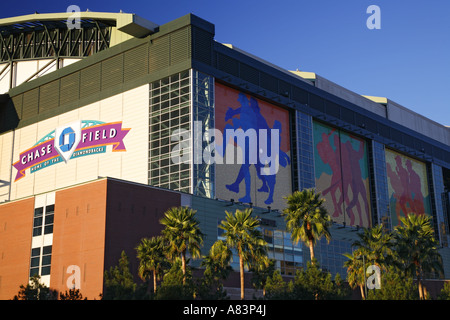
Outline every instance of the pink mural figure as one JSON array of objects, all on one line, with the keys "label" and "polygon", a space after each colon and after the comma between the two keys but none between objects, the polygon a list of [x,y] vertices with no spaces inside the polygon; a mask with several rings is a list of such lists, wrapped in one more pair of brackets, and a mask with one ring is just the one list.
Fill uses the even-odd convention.
[{"label": "pink mural figure", "polygon": [[[339,133],[333,136],[334,148],[331,143],[330,137],[336,129],[332,129],[328,134],[322,132],[322,140],[317,145],[318,153],[323,163],[329,165],[332,171],[330,184],[322,193],[324,196],[330,194],[334,208],[333,217],[338,217],[343,215],[343,204],[346,203],[346,212],[350,220],[350,225],[354,225],[358,216],[361,224],[364,214],[369,222],[368,199],[359,161],[364,158],[364,141],[359,139],[360,144],[357,150],[353,147],[351,140],[341,144]],[[364,208],[361,207],[360,198],[360,194],[364,203]],[[356,208],[356,216],[353,209]],[[352,195],[351,199],[348,195]]]},{"label": "pink mural figure", "polygon": [[[333,133],[336,129],[332,129],[329,134],[322,133],[322,141],[317,144],[318,153],[321,158],[323,163],[328,164],[330,167],[332,172],[330,186],[324,190],[323,189],[322,195],[324,196],[329,193],[330,193],[334,207],[333,217],[338,217],[342,215],[342,208],[343,196],[341,179],[340,170],[341,164],[339,146],[340,148],[339,140],[339,136],[336,134],[334,137],[334,142],[336,150],[334,150],[330,142],[329,138]],[[336,194],[339,190],[340,192],[339,200],[336,199]]]},{"label": "pink mural figure", "polygon": [[396,173],[395,172],[390,163],[387,163],[387,174],[390,180],[390,184],[394,192],[393,191],[393,196],[396,200],[396,206],[395,210],[397,217],[398,221],[400,221],[400,196],[403,192],[403,187],[401,183],[400,179]]},{"label": "pink mural figure", "polygon": [[406,165],[409,177],[409,184],[411,192],[411,198],[412,203],[410,203],[410,207],[412,207],[412,211],[419,215],[425,213],[425,210],[423,200],[424,197],[421,190],[421,179],[419,175],[413,170],[411,161],[406,159]]},{"label": "pink mural figure", "polygon": [[406,169],[402,163],[401,156],[397,155],[395,158],[396,165],[395,170],[391,168],[391,164],[387,163],[387,171],[391,186],[393,190],[393,196],[396,200],[396,205],[395,209],[398,220],[400,220],[402,211],[405,217],[406,216],[411,213],[424,214],[425,210],[423,200],[423,195],[421,189],[421,177],[413,170],[411,161],[408,158],[405,163],[406,165]]},{"label": "pink mural figure", "polygon": [[[399,197],[399,205],[405,216],[406,216],[412,211],[411,209],[412,199],[410,186],[409,181],[409,175],[408,171],[404,168],[400,156],[396,156],[395,160],[396,162],[396,172],[401,182],[402,186],[402,192]],[[408,206],[409,204],[409,208],[408,210]]]},{"label": "pink mural figure", "polygon": [[[352,210],[356,206],[358,215],[361,224],[362,220],[363,214],[369,219],[368,201],[366,191],[366,186],[365,186],[361,171],[361,166],[359,162],[364,156],[364,141],[353,137],[354,139],[359,141],[359,149],[355,150],[350,140],[341,145],[342,163],[342,167],[343,187],[345,198],[344,200],[347,206],[346,211],[350,219],[350,225],[355,225],[355,216]],[[360,194],[364,203],[364,211],[362,211],[359,199]],[[352,199],[349,198],[349,187],[352,192]]]}]

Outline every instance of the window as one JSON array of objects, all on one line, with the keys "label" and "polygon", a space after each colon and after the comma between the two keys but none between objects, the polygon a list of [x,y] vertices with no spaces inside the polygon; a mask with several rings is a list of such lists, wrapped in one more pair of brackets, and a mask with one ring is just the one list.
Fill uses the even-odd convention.
[{"label": "window", "polygon": [[48,234],[53,233],[54,212],[54,205],[50,205],[45,207],[45,217],[44,234]]},{"label": "window", "polygon": [[33,237],[35,236],[39,236],[42,234],[43,216],[43,209],[42,207],[40,208],[36,208],[34,211],[33,231]]},{"label": "window", "polygon": [[[44,207],[35,208],[34,214],[33,229],[33,237],[42,235],[42,229],[44,229],[44,234],[49,234],[53,233],[54,213],[54,205],[49,205],[44,208]],[[45,217],[45,222],[44,220]]]},{"label": "window", "polygon": [[51,263],[52,247],[50,244],[49,246],[39,247],[33,248],[31,252],[30,271],[30,277],[35,275],[39,275],[43,276],[46,275],[50,275]]},{"label": "window", "polygon": [[[293,244],[291,238],[291,234],[285,231],[271,228],[261,227],[260,230],[264,238],[268,245],[267,252],[269,259],[274,259],[276,269],[280,270],[280,273],[284,275],[295,275],[296,271],[303,268],[303,250],[301,241],[297,244]],[[239,260],[236,252],[233,248],[233,263],[231,263],[231,267],[235,270],[239,270]],[[218,226],[217,231],[217,239],[221,240],[225,239],[223,235],[225,231],[219,227],[222,220],[218,218],[217,221]]]},{"label": "window", "polygon": [[41,273],[42,277],[44,275],[49,275],[50,273],[51,258],[52,250],[52,246],[44,246],[42,252],[43,250],[42,258]]},{"label": "window", "polygon": [[[180,137],[181,141],[177,141],[173,140],[171,135],[177,130],[181,129],[190,130],[190,71],[185,71],[154,82],[150,84],[150,138],[149,145],[150,149],[149,184],[164,188],[169,188],[185,192],[190,192],[191,184],[190,164],[184,164],[187,170],[183,172],[184,167],[179,165],[174,165],[171,157],[171,151],[182,141],[186,146],[190,146],[192,140]],[[187,154],[180,154],[184,158],[190,159],[191,148],[189,147]]]},{"label": "window", "polygon": [[40,258],[40,256],[41,248],[33,248],[31,253],[30,272],[30,277],[35,276],[33,275],[39,274]]}]

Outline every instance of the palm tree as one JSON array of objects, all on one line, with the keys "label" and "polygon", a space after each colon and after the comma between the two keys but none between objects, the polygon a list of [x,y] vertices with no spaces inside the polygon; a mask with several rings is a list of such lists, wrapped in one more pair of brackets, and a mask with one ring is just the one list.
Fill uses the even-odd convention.
[{"label": "palm tree", "polygon": [[205,273],[209,275],[216,276],[226,275],[229,269],[229,265],[232,260],[232,253],[231,249],[227,247],[225,242],[222,240],[217,240],[211,247],[208,255],[203,258],[201,265],[205,267]]},{"label": "palm tree", "polygon": [[172,207],[164,213],[164,217],[159,222],[166,227],[161,231],[168,243],[168,255],[173,257],[181,254],[183,278],[183,284],[185,283],[186,277],[186,254],[189,253],[192,258],[197,258],[201,257],[201,253],[200,249],[203,243],[203,234],[200,230],[198,220],[196,220],[195,215],[196,211],[187,207]]},{"label": "palm tree", "polygon": [[222,221],[219,227],[225,231],[223,234],[226,244],[231,248],[236,249],[239,257],[241,294],[241,299],[244,299],[244,265],[248,266],[255,261],[262,261],[261,257],[267,255],[267,244],[258,228],[260,224],[259,220],[251,216],[252,214],[252,209],[246,209],[242,211],[237,209],[234,215],[226,211],[226,219]]},{"label": "palm tree", "polygon": [[225,241],[221,240],[217,240],[211,247],[208,255],[204,257],[201,263],[201,266],[205,267],[204,276],[203,282],[207,285],[208,289],[211,285],[215,285],[215,292],[217,298],[221,292],[222,287],[219,280],[225,280],[228,276],[232,269],[230,263],[232,260],[232,250],[226,246]]},{"label": "palm tree", "polygon": [[357,248],[359,251],[359,253],[364,255],[368,265],[376,265],[381,268],[386,270],[388,262],[392,257],[394,253],[393,248],[393,238],[391,233],[385,231],[383,225],[376,225],[375,227],[369,228],[364,228],[362,233],[358,234],[359,239],[353,242],[352,246]]},{"label": "palm tree", "polygon": [[420,300],[425,298],[423,283],[424,275],[429,272],[443,272],[442,259],[437,250],[438,244],[434,236],[434,231],[431,222],[431,218],[426,215],[407,214],[409,215],[401,219],[401,224],[395,228],[395,237],[397,250],[401,265],[404,271],[409,274],[416,277],[418,284],[419,294]]},{"label": "palm tree", "polygon": [[164,239],[160,236],[149,238],[143,238],[140,243],[136,248],[137,252],[137,256],[140,261],[138,269],[138,274],[144,282],[149,276],[153,275],[153,292],[156,293],[157,285],[157,280],[158,276],[162,270],[164,265],[165,260],[164,251]]},{"label": "palm tree", "polygon": [[366,299],[364,290],[365,282],[364,271],[365,273],[365,266],[363,262],[361,250],[355,250],[352,254],[346,253],[342,254],[348,258],[348,260],[344,262],[344,265],[347,269],[347,280],[351,288],[354,289],[355,287],[359,286],[362,298]]},{"label": "palm tree", "polygon": [[384,231],[383,225],[378,225],[372,228],[364,228],[362,233],[358,233],[359,240],[354,241],[352,245],[355,249],[352,254],[345,253],[344,256],[349,259],[343,264],[347,269],[347,278],[351,287],[359,286],[361,290],[362,299],[366,299],[364,289],[365,285],[364,274],[366,271],[366,266],[375,265],[385,270],[387,270],[389,260],[391,259],[394,253],[392,249],[393,245],[391,233]]},{"label": "palm tree", "polygon": [[301,239],[309,248],[312,263],[315,263],[314,250],[314,245],[323,235],[329,243],[331,236],[329,228],[331,227],[331,218],[324,206],[325,199],[321,198],[319,193],[316,193],[314,189],[305,189],[301,191],[297,191],[285,198],[287,201],[287,206],[282,213],[285,217],[286,225],[286,230],[291,233],[291,238],[293,242],[297,244]]}]

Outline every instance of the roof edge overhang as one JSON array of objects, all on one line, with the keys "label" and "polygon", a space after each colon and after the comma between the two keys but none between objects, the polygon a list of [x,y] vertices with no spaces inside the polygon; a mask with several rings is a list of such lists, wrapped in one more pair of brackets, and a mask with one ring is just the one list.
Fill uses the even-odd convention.
[{"label": "roof edge overhang", "polygon": [[[132,36],[140,38],[155,33],[159,25],[132,13],[117,13],[84,11],[86,12],[78,12],[76,18],[83,20],[92,20],[115,21],[117,29]],[[11,26],[37,22],[50,21],[63,21],[75,18],[74,17],[74,12],[64,12],[62,13],[44,13],[42,14],[38,13],[7,18],[0,19],[0,27]]]}]

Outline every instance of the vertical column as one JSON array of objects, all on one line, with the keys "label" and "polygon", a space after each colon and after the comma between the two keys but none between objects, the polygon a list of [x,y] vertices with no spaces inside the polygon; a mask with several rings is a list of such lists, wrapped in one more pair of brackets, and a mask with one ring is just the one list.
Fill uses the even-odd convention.
[{"label": "vertical column", "polygon": [[442,167],[432,163],[431,168],[432,197],[433,205],[435,208],[435,218],[437,218],[437,225],[436,227],[441,245],[448,248],[449,242],[448,236],[449,234],[449,230],[447,218],[444,208],[445,208],[445,192],[443,176]]},{"label": "vertical column", "polygon": [[29,276],[31,277],[36,274],[41,276],[41,280],[46,286],[50,286],[51,262],[53,239],[53,226],[55,206],[55,193],[50,193],[35,197],[35,206],[33,222],[32,241],[32,247],[30,261],[30,272]]},{"label": "vertical column", "polygon": [[377,218],[376,223],[384,225],[386,229],[391,230],[392,228],[390,220],[389,200],[388,185],[387,175],[386,171],[386,167],[385,148],[383,144],[376,141],[372,141],[372,153],[373,179],[375,194],[373,198],[375,202],[375,207],[374,205],[375,213]]},{"label": "vertical column", "polygon": [[214,117],[215,113],[214,106],[214,77],[192,70],[192,87],[193,99],[192,103],[193,107],[192,111],[193,123],[193,157],[194,161],[193,166],[193,194],[211,198],[215,198],[215,163],[209,163],[203,159],[203,151],[212,142],[209,129],[214,129],[215,124]]},{"label": "vertical column", "polygon": [[313,135],[312,120],[311,116],[298,111],[295,112],[296,137],[297,163],[296,167],[298,179],[298,189],[301,190],[315,187],[314,162]]}]

